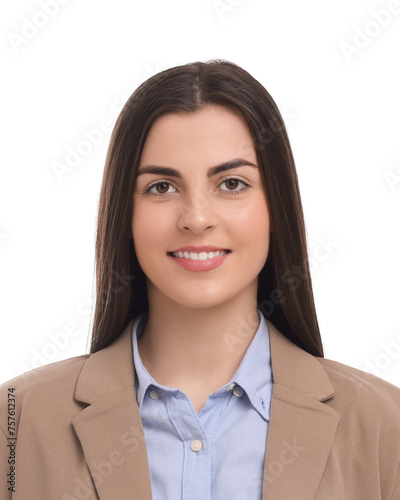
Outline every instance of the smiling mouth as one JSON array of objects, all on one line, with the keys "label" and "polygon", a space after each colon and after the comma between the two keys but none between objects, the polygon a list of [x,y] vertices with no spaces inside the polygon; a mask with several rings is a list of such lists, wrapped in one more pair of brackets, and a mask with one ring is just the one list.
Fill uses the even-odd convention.
[{"label": "smiling mouth", "polygon": [[230,250],[219,250],[221,251],[209,252],[186,252],[188,251],[180,252],[167,252],[167,254],[172,256],[176,258],[181,258],[198,261],[205,260],[213,259],[213,258],[225,255],[231,252]]}]

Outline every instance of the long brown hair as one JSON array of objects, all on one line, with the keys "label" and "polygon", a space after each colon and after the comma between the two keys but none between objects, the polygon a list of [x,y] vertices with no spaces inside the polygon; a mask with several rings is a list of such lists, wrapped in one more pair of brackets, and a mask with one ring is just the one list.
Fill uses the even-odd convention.
[{"label": "long brown hair", "polygon": [[324,356],[315,307],[308,260],[304,219],[295,164],[283,119],[273,99],[264,87],[246,71],[234,63],[221,59],[190,63],[165,70],[153,76],[140,85],[129,98],[116,121],[107,154],[99,202],[96,243],[96,299],[90,353],[94,353],[110,344],[122,331],[130,320],[148,309],[146,277],[139,264],[135,252],[131,231],[132,203],[139,162],[147,135],[154,120],[164,114],[176,112],[194,112],[209,104],[217,104],[235,108],[246,120],[253,138],[270,213],[271,229],[269,255],[258,279],[257,306],[263,313],[286,337],[306,351],[316,356]]}]

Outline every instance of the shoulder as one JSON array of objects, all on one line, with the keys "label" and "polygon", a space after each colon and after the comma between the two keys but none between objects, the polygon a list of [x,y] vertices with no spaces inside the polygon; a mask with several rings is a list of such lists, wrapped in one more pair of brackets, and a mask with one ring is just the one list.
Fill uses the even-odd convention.
[{"label": "shoulder", "polygon": [[361,420],[364,420],[372,424],[383,423],[390,425],[396,432],[400,441],[400,388],[377,376],[336,361],[324,358],[316,357],[319,362],[329,377],[336,394],[329,406],[340,408],[342,413],[357,413]]},{"label": "shoulder", "polygon": [[11,404],[15,409],[17,421],[23,409],[29,409],[34,416],[35,411],[41,412],[50,407],[57,408],[61,411],[63,407],[74,405],[74,395],[77,378],[90,354],[86,354],[70,358],[39,367],[17,376],[0,385],[0,413],[1,423],[6,422],[6,415]]},{"label": "shoulder", "polygon": [[393,396],[400,410],[400,400],[398,399],[400,394],[400,388],[375,375],[337,361],[325,358],[316,357],[316,358],[329,376],[333,384],[350,390],[356,390],[358,395],[361,392],[367,396],[373,397],[379,394],[386,395],[389,399]]},{"label": "shoulder", "polygon": [[73,379],[78,375],[90,354],[86,354],[51,363],[28,371],[9,380],[0,385],[0,392],[4,392],[10,387],[16,387],[22,392],[40,391],[44,386],[49,385],[55,387],[60,384],[69,384],[73,383]]}]

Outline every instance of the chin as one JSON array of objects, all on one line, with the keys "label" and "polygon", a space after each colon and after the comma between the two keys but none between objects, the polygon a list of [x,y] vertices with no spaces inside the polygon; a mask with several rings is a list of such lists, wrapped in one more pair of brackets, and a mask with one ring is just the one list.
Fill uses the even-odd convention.
[{"label": "chin", "polygon": [[233,298],[234,296],[223,294],[202,294],[200,296],[189,292],[182,297],[177,297],[175,301],[184,306],[189,307],[195,309],[210,309],[218,306],[227,302]]}]

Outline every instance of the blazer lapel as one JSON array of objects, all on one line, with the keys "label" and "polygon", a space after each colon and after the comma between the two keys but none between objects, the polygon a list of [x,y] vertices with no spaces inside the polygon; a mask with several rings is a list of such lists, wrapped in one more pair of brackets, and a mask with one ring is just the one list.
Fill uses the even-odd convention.
[{"label": "blazer lapel", "polygon": [[263,484],[263,499],[285,500],[289,498],[314,499],[326,464],[340,418],[340,414],[322,402],[334,397],[334,389],[327,374],[316,358],[303,350],[281,334],[271,322],[267,320],[270,336],[271,358],[273,377],[273,387],[269,427],[268,431]]},{"label": "blazer lapel", "polygon": [[152,500],[151,483],[143,427],[137,402],[134,381],[135,376],[133,362],[131,334],[134,319],[132,319],[121,334],[113,343],[90,356],[84,366],[78,379],[75,394],[77,400],[88,405],[73,419],[72,424],[81,444],[86,462],[100,500],[114,500],[118,498],[129,498],[133,500]]},{"label": "blazer lapel", "polygon": [[[334,390],[328,376],[316,358],[306,352],[287,339],[270,321],[266,320],[269,326],[272,370],[274,380],[264,468],[263,499],[285,500],[289,498],[314,499],[327,461],[340,417],[339,413],[323,403],[334,396]],[[131,332],[135,318],[133,318],[114,342],[89,357],[84,366],[77,381],[75,399],[87,405],[73,420],[72,424],[83,449],[84,457],[98,496],[100,500],[111,500],[128,497],[132,500],[151,500],[151,480],[143,428],[134,385],[135,374],[133,364]]]}]

